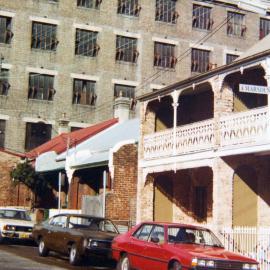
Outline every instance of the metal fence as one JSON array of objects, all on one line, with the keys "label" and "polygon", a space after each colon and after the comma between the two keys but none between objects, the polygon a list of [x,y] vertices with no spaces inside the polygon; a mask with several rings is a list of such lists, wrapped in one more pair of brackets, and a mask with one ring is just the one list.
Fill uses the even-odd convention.
[{"label": "metal fence", "polygon": [[270,270],[270,227],[265,228],[259,227],[260,228],[252,227],[235,227],[233,228],[225,228],[219,232],[221,237],[220,237],[226,249],[256,259],[260,264],[260,270]]}]

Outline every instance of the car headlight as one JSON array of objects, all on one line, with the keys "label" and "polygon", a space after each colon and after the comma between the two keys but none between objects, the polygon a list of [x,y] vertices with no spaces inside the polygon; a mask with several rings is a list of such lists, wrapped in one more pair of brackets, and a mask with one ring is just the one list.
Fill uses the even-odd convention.
[{"label": "car headlight", "polygon": [[93,240],[91,242],[91,247],[98,247],[98,242]]},{"label": "car headlight", "polygon": [[215,267],[215,262],[212,260],[207,260],[203,259],[193,258],[191,264],[192,267],[200,266],[201,267],[207,267],[212,268],[210,267]]},{"label": "car headlight", "polygon": [[258,265],[256,264],[251,264],[245,263],[244,265],[243,263],[243,268],[241,269],[246,270],[257,270],[258,269]]},{"label": "car headlight", "polygon": [[15,231],[16,227],[15,229],[15,226],[9,225],[5,225],[3,228],[4,230]]}]

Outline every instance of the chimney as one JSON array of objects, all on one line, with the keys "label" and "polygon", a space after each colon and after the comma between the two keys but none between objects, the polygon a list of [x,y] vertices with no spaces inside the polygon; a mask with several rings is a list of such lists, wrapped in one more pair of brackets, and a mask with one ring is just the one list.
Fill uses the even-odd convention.
[{"label": "chimney", "polygon": [[70,121],[66,118],[66,113],[63,113],[61,118],[58,121],[58,134],[67,133],[69,132],[69,127],[68,125]]},{"label": "chimney", "polygon": [[114,102],[114,117],[119,119],[120,124],[121,123],[129,119],[130,117],[130,104],[131,102],[129,98],[125,97],[122,97],[120,94],[120,97],[116,98]]}]

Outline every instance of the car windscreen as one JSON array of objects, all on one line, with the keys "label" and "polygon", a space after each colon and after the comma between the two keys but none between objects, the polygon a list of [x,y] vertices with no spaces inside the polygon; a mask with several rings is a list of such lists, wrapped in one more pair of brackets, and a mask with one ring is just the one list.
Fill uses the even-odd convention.
[{"label": "car windscreen", "polygon": [[68,227],[70,228],[85,229],[101,231],[107,232],[118,233],[118,232],[115,226],[110,220],[93,218],[91,217],[72,216],[69,218],[69,222]]},{"label": "car windscreen", "polygon": [[26,211],[15,210],[11,209],[0,209],[0,218],[9,219],[13,219],[22,220],[31,221],[31,219],[29,215]]},{"label": "car windscreen", "polygon": [[168,242],[171,243],[181,243],[194,244],[211,246],[216,247],[223,247],[222,243],[218,240],[218,239],[210,230],[204,229],[195,228],[181,227],[177,227],[171,226],[173,227],[168,227]]}]

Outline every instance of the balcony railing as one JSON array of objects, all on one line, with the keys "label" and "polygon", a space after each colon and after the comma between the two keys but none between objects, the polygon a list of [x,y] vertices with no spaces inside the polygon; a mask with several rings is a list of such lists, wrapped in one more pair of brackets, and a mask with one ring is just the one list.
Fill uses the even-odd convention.
[{"label": "balcony railing", "polygon": [[144,159],[150,159],[162,157],[166,157],[210,150],[216,148],[224,149],[224,148],[232,146],[251,146],[266,138],[268,129],[268,121],[267,108],[263,108],[250,110],[245,112],[233,113],[222,117],[215,123],[215,119],[212,119],[182,126],[176,128],[176,138],[174,141],[174,133],[173,129],[171,129],[144,136]]}]

